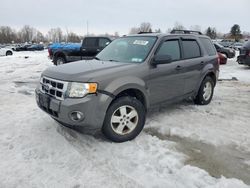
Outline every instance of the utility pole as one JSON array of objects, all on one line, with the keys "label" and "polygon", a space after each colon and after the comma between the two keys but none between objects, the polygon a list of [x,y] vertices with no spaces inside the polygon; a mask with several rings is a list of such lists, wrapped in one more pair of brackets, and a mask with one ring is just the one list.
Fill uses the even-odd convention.
[{"label": "utility pole", "polygon": [[87,35],[88,37],[89,33],[88,29],[89,30],[88,26],[89,28],[88,23],[88,19],[87,21]]}]

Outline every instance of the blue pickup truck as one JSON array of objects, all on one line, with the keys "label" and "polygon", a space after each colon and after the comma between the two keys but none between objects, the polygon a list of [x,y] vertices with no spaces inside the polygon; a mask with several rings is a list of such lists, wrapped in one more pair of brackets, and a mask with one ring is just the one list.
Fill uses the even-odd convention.
[{"label": "blue pickup truck", "polygon": [[69,43],[65,44],[55,43],[49,46],[48,49],[49,57],[55,65],[58,65],[66,63],[80,60],[85,59],[91,59],[93,58],[103,49],[111,42],[111,39],[107,37],[85,37],[82,43]]}]

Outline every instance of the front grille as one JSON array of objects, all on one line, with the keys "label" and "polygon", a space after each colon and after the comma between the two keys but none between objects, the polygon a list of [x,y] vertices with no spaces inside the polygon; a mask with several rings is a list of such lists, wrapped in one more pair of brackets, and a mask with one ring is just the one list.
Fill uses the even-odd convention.
[{"label": "front grille", "polygon": [[54,79],[42,76],[40,80],[40,90],[41,92],[49,95],[59,100],[63,100],[65,96],[66,90],[67,92],[68,82],[62,81],[61,81]]}]

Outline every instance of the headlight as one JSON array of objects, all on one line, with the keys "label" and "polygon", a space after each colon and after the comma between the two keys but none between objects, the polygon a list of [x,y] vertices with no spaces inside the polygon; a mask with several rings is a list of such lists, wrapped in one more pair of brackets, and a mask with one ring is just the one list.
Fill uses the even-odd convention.
[{"label": "headlight", "polygon": [[88,94],[92,93],[96,93],[97,89],[97,83],[82,83],[72,82],[69,90],[69,95],[67,96],[74,98],[74,97],[77,98],[86,96]]}]

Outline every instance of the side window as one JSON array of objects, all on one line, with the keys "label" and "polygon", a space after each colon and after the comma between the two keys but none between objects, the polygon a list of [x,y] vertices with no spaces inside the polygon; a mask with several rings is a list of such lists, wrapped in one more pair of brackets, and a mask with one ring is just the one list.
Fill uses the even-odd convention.
[{"label": "side window", "polygon": [[217,53],[211,41],[207,38],[200,38],[200,40],[208,54],[210,56],[216,55]]},{"label": "side window", "polygon": [[84,46],[89,47],[96,47],[97,43],[97,38],[86,38],[84,41]]},{"label": "side window", "polygon": [[166,41],[162,44],[157,52],[157,55],[167,55],[171,56],[172,60],[175,61],[180,59],[180,50],[179,41],[177,40],[169,40],[167,41]]},{"label": "side window", "polygon": [[184,56],[183,58],[185,59],[196,58],[201,56],[201,53],[200,48],[196,40],[182,40],[183,50]]},{"label": "side window", "polygon": [[103,48],[107,46],[108,42],[109,44],[110,42],[111,41],[105,38],[99,38],[99,45],[98,46]]}]

